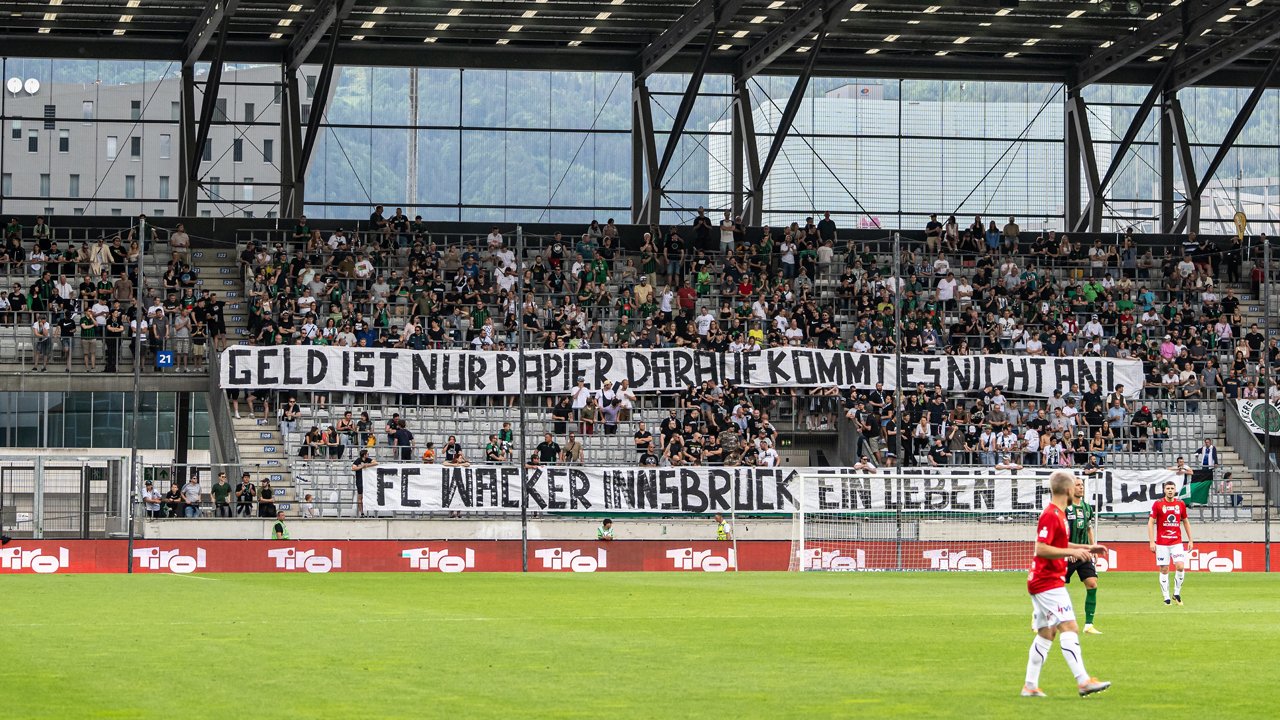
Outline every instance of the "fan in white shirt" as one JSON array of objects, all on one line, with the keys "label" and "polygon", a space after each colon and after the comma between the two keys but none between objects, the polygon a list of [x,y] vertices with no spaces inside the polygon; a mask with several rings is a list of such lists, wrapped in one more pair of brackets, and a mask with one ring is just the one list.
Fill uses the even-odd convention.
[{"label": "fan in white shirt", "polygon": [[515,256],[514,252],[509,249],[504,248],[495,252],[493,256],[501,263],[502,267],[514,270],[516,267]]},{"label": "fan in white shirt", "polygon": [[90,311],[94,319],[97,326],[101,328],[106,325],[110,311],[109,307],[104,303],[99,300],[91,306]]},{"label": "fan in white shirt", "polygon": [[955,297],[956,290],[958,283],[954,278],[947,276],[939,280],[937,284],[937,298],[939,302],[951,302]]},{"label": "fan in white shirt", "polygon": [[708,335],[711,326],[716,319],[711,315],[709,309],[704,307],[695,319],[695,324],[696,330],[699,335],[704,337]]}]

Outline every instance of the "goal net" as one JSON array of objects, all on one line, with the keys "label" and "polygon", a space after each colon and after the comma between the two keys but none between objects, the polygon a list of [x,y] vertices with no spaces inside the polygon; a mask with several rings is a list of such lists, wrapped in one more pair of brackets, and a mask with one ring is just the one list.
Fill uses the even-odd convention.
[{"label": "goal net", "polygon": [[799,509],[793,515],[791,569],[800,571],[907,570],[960,571],[1026,571],[1031,563],[1036,522],[1048,499],[1047,470],[997,471],[986,469],[890,469],[863,471],[844,469],[798,475],[794,495]]}]

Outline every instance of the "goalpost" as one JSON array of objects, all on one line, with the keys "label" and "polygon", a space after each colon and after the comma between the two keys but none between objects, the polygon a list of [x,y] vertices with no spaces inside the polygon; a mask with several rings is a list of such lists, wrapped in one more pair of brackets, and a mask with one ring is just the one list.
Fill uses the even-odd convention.
[{"label": "goalpost", "polygon": [[793,515],[791,569],[797,571],[978,571],[1027,571],[1031,565],[1036,521],[1048,500],[1047,477],[1051,469],[1031,468],[1015,472],[1003,472],[982,468],[892,468],[861,472],[844,468],[798,474],[793,490],[797,508]]}]

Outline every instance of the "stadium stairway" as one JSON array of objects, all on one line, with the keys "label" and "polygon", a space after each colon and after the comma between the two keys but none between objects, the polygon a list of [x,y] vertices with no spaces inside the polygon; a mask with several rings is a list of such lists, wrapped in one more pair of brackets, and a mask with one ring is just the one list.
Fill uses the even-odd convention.
[{"label": "stadium stairway", "polygon": [[239,273],[237,253],[231,248],[201,248],[192,250],[192,264],[200,278],[198,282],[200,288],[216,293],[226,304],[224,315],[227,326],[228,344],[241,342],[246,332],[249,305],[245,302],[243,282]]},{"label": "stadium stairway", "polygon": [[[251,473],[253,482],[260,485],[263,479],[270,479],[278,509],[294,515],[292,504],[296,499],[294,478],[286,447],[275,419],[266,419],[243,412],[241,418],[232,418],[241,469]],[[238,483],[239,478],[232,478],[232,484]]]}]

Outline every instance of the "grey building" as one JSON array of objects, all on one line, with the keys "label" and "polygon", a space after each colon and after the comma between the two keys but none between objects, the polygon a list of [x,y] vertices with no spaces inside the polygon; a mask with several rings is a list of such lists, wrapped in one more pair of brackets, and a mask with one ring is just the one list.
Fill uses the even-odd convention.
[{"label": "grey building", "polygon": [[[7,215],[174,215],[178,209],[180,166],[180,83],[178,67],[152,63],[129,63],[143,69],[140,81],[110,82],[113,77],[138,75],[137,71],[99,72],[95,81],[67,82],[44,62],[25,78],[24,66],[10,60],[5,62],[5,89],[0,107],[4,130],[0,161],[3,168],[0,211]],[[280,172],[280,73],[277,65],[225,69],[208,141],[200,159],[199,216],[274,217],[278,209]],[[196,91],[197,109],[204,100]]]}]

